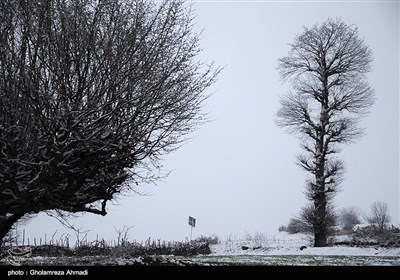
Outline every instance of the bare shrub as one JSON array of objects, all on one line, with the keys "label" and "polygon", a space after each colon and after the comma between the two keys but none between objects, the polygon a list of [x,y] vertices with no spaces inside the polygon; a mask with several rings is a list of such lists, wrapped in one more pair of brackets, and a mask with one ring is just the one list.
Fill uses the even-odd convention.
[{"label": "bare shrub", "polygon": [[[314,204],[309,204],[301,209],[299,214],[297,218],[292,218],[286,228],[290,234],[301,233],[314,233],[314,227],[316,223],[316,219],[315,214],[316,213]],[[338,217],[332,205],[329,204],[326,209],[327,209],[325,223],[326,221],[327,235],[328,237],[333,235],[335,232],[335,227],[337,224]]]},{"label": "bare shrub", "polygon": [[390,217],[388,211],[388,206],[386,202],[376,201],[371,205],[370,211],[371,209],[371,211],[370,215],[365,218],[365,219],[368,223],[375,231],[379,233],[383,233],[387,227],[387,225],[390,221]]},{"label": "bare shrub", "polygon": [[193,242],[201,242],[209,244],[216,244],[220,243],[220,241],[217,235],[214,235],[210,236],[201,236],[195,239]]},{"label": "bare shrub", "polygon": [[283,225],[279,227],[278,230],[280,232],[287,232],[288,231],[286,226]]},{"label": "bare shrub", "polygon": [[291,218],[289,223],[286,228],[288,233],[292,234],[301,233],[305,233],[310,232],[310,229],[308,225],[303,221],[298,218]]}]

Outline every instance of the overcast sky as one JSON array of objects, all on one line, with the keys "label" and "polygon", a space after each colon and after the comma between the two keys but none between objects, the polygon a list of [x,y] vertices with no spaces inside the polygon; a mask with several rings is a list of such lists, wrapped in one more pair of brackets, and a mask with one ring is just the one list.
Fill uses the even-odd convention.
[{"label": "overcast sky", "polygon": [[[287,85],[281,83],[276,68],[278,59],[286,55],[295,36],[303,31],[303,26],[310,27],[327,19],[340,17],[348,24],[355,24],[359,29],[359,34],[374,53],[373,71],[367,76],[378,97],[369,116],[363,120],[362,126],[366,128],[366,135],[354,144],[344,147],[340,157],[346,162],[347,171],[341,192],[335,198],[336,208],[355,207],[368,214],[371,202],[376,200],[388,202],[392,223],[399,224],[399,28],[399,16],[400,10],[398,1],[331,1],[284,2],[272,1],[194,1],[197,29],[204,30],[201,44],[204,49],[200,58],[225,67],[218,80],[208,91],[213,94],[205,107],[212,121],[202,126],[193,136],[192,140],[176,152],[165,157],[164,166],[166,170],[173,170],[170,176],[156,186],[144,186],[139,190],[150,195],[144,196],[130,195],[109,206],[109,213],[105,218],[89,214],[72,222],[78,227],[89,231],[88,238],[92,239],[99,235],[107,240],[116,239],[115,228],[120,229],[125,225],[131,226],[130,239],[143,240],[149,237],[166,240],[183,240],[191,234],[188,219],[189,214],[198,220],[192,236],[217,234],[221,239],[231,235],[239,237],[247,233],[261,232],[273,235],[280,225],[287,224],[307,202],[304,193],[305,173],[295,163],[296,156],[300,151],[299,140],[275,125],[274,120],[279,104],[279,97],[286,92]],[[36,237],[50,236],[58,229],[56,237],[65,231],[55,219],[40,214],[25,226],[27,236]]]}]

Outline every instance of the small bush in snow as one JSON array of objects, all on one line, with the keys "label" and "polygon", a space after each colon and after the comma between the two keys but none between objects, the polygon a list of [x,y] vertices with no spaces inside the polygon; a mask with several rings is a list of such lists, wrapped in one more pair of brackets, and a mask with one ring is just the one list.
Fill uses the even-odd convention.
[{"label": "small bush in snow", "polygon": [[246,233],[244,239],[244,240],[249,241],[255,243],[255,244],[260,246],[265,243],[267,243],[269,239],[267,234],[259,232],[257,232],[253,234],[249,233]]},{"label": "small bush in snow", "polygon": [[[300,211],[299,215],[295,218],[291,218],[289,223],[286,228],[286,231],[291,234],[302,233],[313,233],[316,222],[314,204],[310,204],[304,207]],[[328,232],[328,238],[334,235],[337,231],[336,226],[338,218],[336,213],[334,210],[332,205],[327,205],[326,221]]]},{"label": "small bush in snow", "polygon": [[297,218],[291,218],[289,223],[286,228],[287,232],[291,234],[301,233],[305,233],[310,232],[309,227],[306,223],[301,220]]},{"label": "small bush in snow", "polygon": [[279,227],[278,230],[280,232],[287,232],[287,227],[283,225]]},{"label": "small bush in snow", "polygon": [[201,236],[195,239],[194,242],[203,242],[209,244],[216,244],[220,243],[220,241],[218,237],[219,236],[214,235],[212,236]]}]

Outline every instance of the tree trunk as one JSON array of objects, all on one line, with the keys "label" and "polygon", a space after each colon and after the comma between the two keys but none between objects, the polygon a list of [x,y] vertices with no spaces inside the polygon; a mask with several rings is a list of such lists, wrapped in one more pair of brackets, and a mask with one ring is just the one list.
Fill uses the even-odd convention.
[{"label": "tree trunk", "polygon": [[0,246],[3,244],[4,238],[10,231],[15,223],[26,214],[24,213],[16,213],[18,214],[13,214],[13,215],[7,218],[4,218],[0,217]]},{"label": "tree trunk", "polygon": [[314,199],[314,233],[315,234],[314,247],[325,247],[327,244],[327,237],[326,208],[327,202],[326,198],[325,185],[324,172],[325,174],[325,157],[322,152],[317,161],[318,162],[316,176],[316,193]]},{"label": "tree trunk", "polygon": [[[314,215],[315,218],[314,231],[315,238],[314,243],[314,247],[325,247],[327,244],[327,234],[326,211],[327,199],[326,201],[325,182],[325,169],[326,155],[325,146],[326,126],[329,122],[327,113],[328,105],[328,100],[327,77],[325,75],[323,84],[324,88],[324,96],[323,101],[321,104],[320,118],[319,131],[317,131],[317,138],[316,145],[317,149],[316,164],[316,171],[315,175],[316,183],[316,191],[314,201],[315,210]],[[326,61],[323,61],[324,66]]]},{"label": "tree trunk", "polygon": [[314,214],[316,218],[314,228],[314,247],[323,247],[327,246],[327,234],[326,213],[326,207],[327,203],[326,200],[325,193],[321,193],[323,194],[318,195],[314,202],[315,208],[315,212]]}]

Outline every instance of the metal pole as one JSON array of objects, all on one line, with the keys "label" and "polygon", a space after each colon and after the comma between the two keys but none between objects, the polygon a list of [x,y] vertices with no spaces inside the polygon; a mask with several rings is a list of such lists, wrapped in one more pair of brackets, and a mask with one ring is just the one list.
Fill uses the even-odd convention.
[{"label": "metal pole", "polygon": [[190,237],[190,241],[192,241],[192,232],[193,226],[191,226],[191,232]]}]

